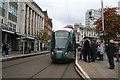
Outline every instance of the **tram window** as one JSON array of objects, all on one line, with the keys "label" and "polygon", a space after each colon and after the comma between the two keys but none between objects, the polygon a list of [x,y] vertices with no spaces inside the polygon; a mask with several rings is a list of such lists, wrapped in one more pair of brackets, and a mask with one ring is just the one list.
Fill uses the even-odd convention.
[{"label": "tram window", "polygon": [[55,32],[55,48],[65,48],[66,47],[68,38],[69,32],[65,31],[59,31]]},{"label": "tram window", "polygon": [[57,31],[56,33],[55,31],[55,36],[57,37],[61,37],[59,36],[63,37],[67,37],[69,33],[70,32],[64,31]]}]

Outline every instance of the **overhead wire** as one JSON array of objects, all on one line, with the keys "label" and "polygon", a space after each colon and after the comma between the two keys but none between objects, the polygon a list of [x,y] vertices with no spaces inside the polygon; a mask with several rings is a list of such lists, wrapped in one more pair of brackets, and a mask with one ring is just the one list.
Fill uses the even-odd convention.
[{"label": "overhead wire", "polygon": [[69,23],[71,23],[71,18],[69,12],[67,0],[65,0],[67,12],[68,18]]}]

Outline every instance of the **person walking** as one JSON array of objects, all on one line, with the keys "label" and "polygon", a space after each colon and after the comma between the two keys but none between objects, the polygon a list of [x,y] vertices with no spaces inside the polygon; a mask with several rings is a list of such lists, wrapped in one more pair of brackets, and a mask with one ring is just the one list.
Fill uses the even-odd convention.
[{"label": "person walking", "polygon": [[91,62],[90,57],[90,43],[88,39],[87,38],[84,44],[84,53],[85,51],[84,56],[84,61],[87,62],[87,55],[88,57],[88,62],[90,63]]},{"label": "person walking", "polygon": [[6,47],[5,43],[3,43],[2,48],[2,56],[6,56]]},{"label": "person walking", "polygon": [[114,61],[114,56],[115,48],[114,41],[112,40],[110,40],[110,44],[109,42],[107,46],[106,45],[106,50],[109,62],[109,67],[110,65],[109,69],[114,69],[115,68]]},{"label": "person walking", "polygon": [[10,46],[7,42],[6,45],[6,56],[10,55],[9,54],[9,50]]},{"label": "person walking", "polygon": [[96,44],[93,39],[92,41],[91,39],[91,58],[92,62],[95,62],[96,52]]}]

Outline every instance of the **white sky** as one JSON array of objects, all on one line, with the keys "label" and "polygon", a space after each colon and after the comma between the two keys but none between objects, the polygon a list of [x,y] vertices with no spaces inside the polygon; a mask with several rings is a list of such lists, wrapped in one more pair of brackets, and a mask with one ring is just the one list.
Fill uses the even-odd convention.
[{"label": "white sky", "polygon": [[[76,23],[82,23],[84,26],[85,20],[85,12],[90,9],[95,9],[97,10],[101,8],[101,0],[34,0],[44,11],[47,10],[49,18],[51,18],[53,23],[53,30],[61,29],[62,28],[66,26],[67,25],[72,25]],[[104,9],[106,7],[118,7],[118,3],[120,0],[103,0]]]}]

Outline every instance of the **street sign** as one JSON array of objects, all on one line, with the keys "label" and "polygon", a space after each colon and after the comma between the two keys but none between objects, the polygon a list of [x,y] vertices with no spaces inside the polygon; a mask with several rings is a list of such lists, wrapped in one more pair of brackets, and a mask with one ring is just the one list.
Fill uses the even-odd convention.
[{"label": "street sign", "polygon": [[103,36],[103,33],[99,33],[100,36]]},{"label": "street sign", "polygon": [[103,32],[100,32],[99,35],[102,36],[104,35]]}]

